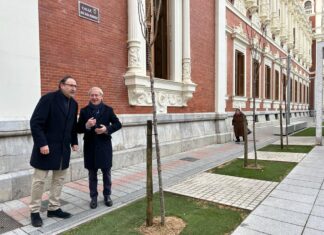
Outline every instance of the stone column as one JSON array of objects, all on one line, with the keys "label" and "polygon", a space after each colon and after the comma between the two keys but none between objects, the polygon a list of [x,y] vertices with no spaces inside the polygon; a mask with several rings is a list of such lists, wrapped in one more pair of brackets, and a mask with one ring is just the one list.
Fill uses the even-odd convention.
[{"label": "stone column", "polygon": [[[126,75],[135,75],[133,74],[142,75],[146,76],[146,43],[141,30],[141,26],[139,21],[138,0],[128,0],[128,42],[127,40],[128,46],[128,65]],[[145,0],[141,0],[142,4],[143,17],[145,18]]]},{"label": "stone column", "polygon": [[323,101],[323,56],[324,42],[317,42],[316,45],[316,67],[315,88],[315,100],[316,120],[316,136],[315,141],[316,145],[322,145],[322,121]]},{"label": "stone column", "polygon": [[215,40],[215,87],[215,112],[220,113],[225,113],[225,99],[227,88],[227,52],[226,29],[226,21],[223,19],[226,19],[226,1],[215,1],[215,31],[216,35]]},{"label": "stone column", "polygon": [[169,40],[170,45],[169,46],[169,74],[170,80],[180,82],[182,81],[182,59],[181,61],[182,55],[182,1],[178,0],[179,1],[170,0],[172,1],[168,1],[169,5],[169,9],[168,9],[170,13],[169,15],[170,25],[169,31],[170,35]]},{"label": "stone column", "polygon": [[184,0],[182,2],[183,16],[183,20],[182,35],[183,41],[182,62],[182,81],[187,84],[192,83],[191,78],[191,60],[190,39],[190,0]]}]

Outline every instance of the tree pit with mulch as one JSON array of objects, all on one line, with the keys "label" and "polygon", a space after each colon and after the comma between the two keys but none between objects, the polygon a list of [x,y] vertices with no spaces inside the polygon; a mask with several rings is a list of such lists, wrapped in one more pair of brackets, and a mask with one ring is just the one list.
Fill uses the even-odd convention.
[{"label": "tree pit with mulch", "polygon": [[180,218],[172,216],[168,217],[165,217],[165,225],[161,227],[161,217],[157,217],[153,218],[153,225],[151,226],[146,226],[146,223],[141,226],[138,231],[142,234],[145,235],[176,235],[180,234],[185,227],[186,225],[184,221]]}]

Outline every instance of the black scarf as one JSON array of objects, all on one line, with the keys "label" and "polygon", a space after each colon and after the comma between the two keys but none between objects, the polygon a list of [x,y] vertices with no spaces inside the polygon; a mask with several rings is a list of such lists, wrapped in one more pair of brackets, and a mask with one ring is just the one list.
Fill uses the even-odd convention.
[{"label": "black scarf", "polygon": [[97,119],[102,112],[103,110],[104,105],[102,101],[100,104],[96,105],[95,105],[90,102],[89,103],[90,112],[93,118]]}]

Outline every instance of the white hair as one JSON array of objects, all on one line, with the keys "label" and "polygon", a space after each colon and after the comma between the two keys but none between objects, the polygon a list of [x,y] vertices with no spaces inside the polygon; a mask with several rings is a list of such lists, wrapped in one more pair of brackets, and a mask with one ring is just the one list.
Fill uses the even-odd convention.
[{"label": "white hair", "polygon": [[89,89],[91,90],[88,91],[88,95],[90,95],[93,90],[98,90],[101,96],[103,96],[103,92],[101,88],[97,87],[93,87]]}]

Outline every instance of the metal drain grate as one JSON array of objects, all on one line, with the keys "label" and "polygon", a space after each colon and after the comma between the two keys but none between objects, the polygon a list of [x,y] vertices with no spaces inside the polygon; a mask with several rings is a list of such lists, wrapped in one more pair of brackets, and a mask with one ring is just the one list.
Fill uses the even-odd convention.
[{"label": "metal drain grate", "polygon": [[22,225],[5,213],[6,212],[0,211],[0,234],[22,227]]},{"label": "metal drain grate", "polygon": [[179,159],[182,160],[192,162],[199,160],[199,159],[191,157],[187,157]]},{"label": "metal drain grate", "polygon": [[[41,207],[40,211],[43,212],[47,211],[47,209],[49,201],[47,200],[43,201],[42,200]],[[68,204],[68,202],[63,200],[60,200],[61,206]]]}]

